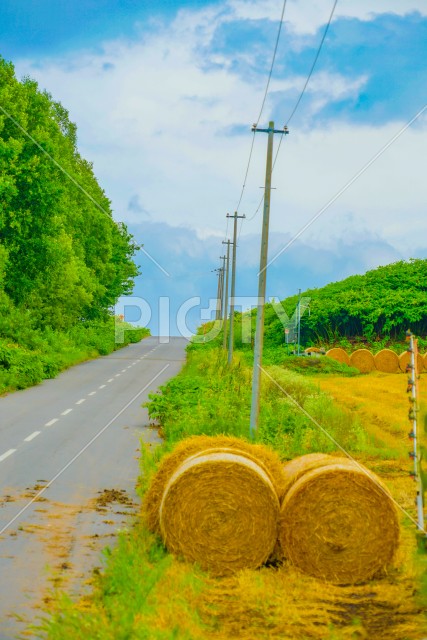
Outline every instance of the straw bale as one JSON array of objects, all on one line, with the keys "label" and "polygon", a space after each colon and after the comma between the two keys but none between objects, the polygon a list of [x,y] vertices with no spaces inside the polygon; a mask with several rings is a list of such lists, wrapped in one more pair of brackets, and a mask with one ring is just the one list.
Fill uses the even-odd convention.
[{"label": "straw bale", "polygon": [[368,373],[375,370],[375,363],[374,358],[372,354],[369,350],[365,349],[358,349],[350,355],[350,362],[351,366],[356,368],[362,373]]},{"label": "straw bale", "polygon": [[[410,352],[406,351],[406,350],[399,355],[399,367],[402,372],[406,372],[406,367],[410,362],[411,356]],[[422,355],[418,353],[417,356],[417,367],[418,373],[422,372],[424,368],[424,363],[425,361]]]},{"label": "straw bale", "polygon": [[289,490],[282,504],[279,528],[279,539],[285,556],[302,571],[317,578],[336,584],[354,584],[366,581],[385,568],[393,561],[399,542],[399,529],[397,512],[388,491],[373,473],[359,468],[353,463],[335,463],[311,470],[299,478]]},{"label": "straw bale", "polygon": [[193,436],[180,442],[170,454],[164,456],[144,498],[143,507],[146,524],[149,530],[156,533],[160,533],[159,510],[164,490],[169,479],[183,461],[189,457],[209,448],[228,448],[241,451],[254,456],[258,464],[262,464],[264,468],[268,473],[280,499],[284,495],[282,465],[278,454],[271,449],[263,445],[253,444],[243,439],[225,435],[211,436]]},{"label": "straw bale", "polygon": [[374,357],[375,366],[378,371],[389,373],[396,373],[400,371],[399,364],[399,358],[397,354],[393,351],[389,349],[384,349],[376,353]]},{"label": "straw bale", "polygon": [[309,347],[304,350],[305,353],[321,353],[321,349],[317,347]]},{"label": "straw bale", "polygon": [[230,575],[241,569],[255,569],[265,563],[273,551],[277,538],[277,529],[280,506],[276,492],[269,476],[261,466],[244,454],[228,452],[214,451],[208,449],[184,461],[170,478],[165,488],[159,512],[162,538],[168,550],[190,562],[194,562],[215,576]]},{"label": "straw bale", "polygon": [[326,352],[326,356],[327,356],[337,361],[345,364],[350,365],[350,359],[347,353],[344,349],[337,347],[331,349]]},{"label": "straw bale", "polygon": [[328,454],[320,453],[311,453],[295,458],[283,466],[284,486],[285,495],[298,479],[309,471],[334,463],[340,463],[344,464],[348,462],[354,464],[349,458],[338,456],[332,456]]}]

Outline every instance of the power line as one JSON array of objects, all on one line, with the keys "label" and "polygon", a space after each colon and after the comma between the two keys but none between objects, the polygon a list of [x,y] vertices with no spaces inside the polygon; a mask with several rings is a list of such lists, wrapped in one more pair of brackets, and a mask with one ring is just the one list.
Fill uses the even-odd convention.
[{"label": "power line", "polygon": [[[323,34],[310,70],[301,92],[294,106],[290,115],[286,121],[287,125],[295,114],[301,102],[303,96],[306,90],[315,68],[325,41],[338,1],[339,0],[334,0],[334,2],[330,15]],[[283,134],[282,134],[279,141],[273,164],[273,172],[278,157],[283,139]],[[264,195],[263,195],[254,214],[246,219],[249,221],[253,220],[258,213],[264,200]]]},{"label": "power line", "polygon": [[[271,79],[276,57],[281,33],[286,5],[287,0],[284,0],[282,8],[276,40],[271,64],[260,110],[255,125],[257,126],[261,117],[265,104]],[[237,206],[235,208],[236,213],[238,212],[243,197],[252,157],[255,139],[255,130],[253,133],[248,160],[246,168],[244,180],[240,196]]]},{"label": "power line", "polygon": [[[288,125],[297,110],[310,80],[319,57],[331,23],[338,1],[339,0],[334,0],[334,2],[329,18],[328,22],[326,26],[319,46],[311,68],[302,90],[298,99],[289,117],[286,121]],[[280,142],[279,145],[280,148]]]}]

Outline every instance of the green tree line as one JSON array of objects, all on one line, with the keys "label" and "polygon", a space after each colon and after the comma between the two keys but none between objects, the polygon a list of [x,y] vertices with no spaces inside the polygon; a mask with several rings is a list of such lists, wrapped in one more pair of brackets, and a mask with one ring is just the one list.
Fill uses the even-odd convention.
[{"label": "green tree line", "polygon": [[[50,350],[42,340],[48,335],[75,331],[76,326],[91,326],[92,336],[95,325],[102,334],[107,325],[112,333],[111,310],[119,296],[132,292],[134,278],[139,272],[132,258],[138,248],[124,224],[113,221],[110,202],[94,175],[92,164],[80,156],[77,146],[77,130],[65,108],[29,78],[17,80],[12,63],[0,58],[0,337],[4,346],[16,344],[25,349]],[[8,368],[8,360],[3,356],[3,368]]]}]

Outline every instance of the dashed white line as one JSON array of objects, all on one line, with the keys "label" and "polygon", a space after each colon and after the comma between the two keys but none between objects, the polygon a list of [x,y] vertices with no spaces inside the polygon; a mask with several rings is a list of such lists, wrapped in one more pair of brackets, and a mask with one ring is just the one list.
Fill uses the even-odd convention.
[{"label": "dashed white line", "polygon": [[136,361],[132,363],[132,365],[136,365],[137,363],[137,361]]},{"label": "dashed white line", "polygon": [[83,398],[81,399],[74,404],[79,405],[83,403],[84,401],[85,403],[85,398]]},{"label": "dashed white line", "polygon": [[126,369],[124,369],[120,372],[122,373],[126,372]]},{"label": "dashed white line", "polygon": [[130,365],[126,368],[129,369],[130,369],[132,365]]},{"label": "dashed white line", "polygon": [[96,394],[96,391],[93,391],[87,394],[90,396],[92,396]]},{"label": "dashed white line", "polygon": [[63,415],[64,416],[69,414],[72,410],[71,408],[70,408],[66,410],[61,413],[61,415]]},{"label": "dashed white line", "polygon": [[114,376],[117,377],[118,377],[122,374],[119,373]]},{"label": "dashed white line", "polygon": [[100,384],[99,389],[102,389],[106,387],[106,385],[104,384],[102,385],[101,386]]},{"label": "dashed white line", "polygon": [[24,437],[24,441],[29,442],[39,435],[42,432],[38,431],[34,431],[34,432],[25,438]]},{"label": "dashed white line", "polygon": [[1,462],[11,455],[17,450],[15,449],[10,449],[0,456],[0,462]]},{"label": "dashed white line", "polygon": [[114,379],[115,378],[110,378],[107,382],[109,383],[113,381]]},{"label": "dashed white line", "polygon": [[58,420],[59,419],[55,418],[51,420],[44,425],[47,427],[49,427],[56,423]]}]

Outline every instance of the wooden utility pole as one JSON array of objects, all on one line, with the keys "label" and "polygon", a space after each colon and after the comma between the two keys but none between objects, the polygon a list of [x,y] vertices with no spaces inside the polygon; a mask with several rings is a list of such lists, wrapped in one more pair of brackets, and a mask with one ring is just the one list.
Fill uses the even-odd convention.
[{"label": "wooden utility pole", "polygon": [[219,320],[222,320],[223,315],[224,303],[223,299],[224,295],[224,282],[225,264],[226,256],[220,256],[220,260],[222,260],[222,266],[219,270],[220,274],[220,307]]},{"label": "wooden utility pole", "polygon": [[418,342],[409,329],[406,334],[409,345],[408,350],[410,354],[410,362],[407,367],[408,377],[408,386],[407,390],[410,394],[409,401],[410,399],[409,419],[412,425],[412,429],[409,435],[413,442],[413,449],[410,453],[410,457],[413,459],[414,467],[412,474],[417,484],[416,504],[417,508],[417,524],[419,531],[424,532],[424,511],[423,496],[425,488],[423,485],[422,477],[420,449],[418,438],[418,424],[417,415],[419,410],[418,403]]},{"label": "wooden utility pole", "polygon": [[258,429],[260,394],[260,377],[262,361],[264,330],[264,313],[266,289],[266,279],[269,227],[271,184],[272,166],[273,144],[274,133],[288,134],[288,130],[285,126],[283,130],[274,130],[274,121],[270,121],[268,129],[258,129],[255,124],[251,130],[268,133],[268,139],[265,184],[263,217],[259,273],[257,310],[255,339],[254,350],[254,361],[252,387],[252,395],[250,421],[250,432],[252,438]]},{"label": "wooden utility pole", "polygon": [[237,239],[237,218],[245,218],[245,215],[238,216],[237,210],[233,215],[227,214],[227,218],[233,218],[234,220],[233,240],[232,265],[231,284],[230,307],[230,324],[229,339],[228,360],[228,364],[231,364],[234,344],[234,318],[235,296],[236,259]]},{"label": "wooden utility pole", "polygon": [[221,316],[221,269],[219,268],[220,269],[216,269],[212,270],[216,273],[218,279],[217,288],[216,307],[215,320],[220,320]]},{"label": "wooden utility pole", "polygon": [[227,347],[227,329],[228,307],[229,279],[230,247],[231,242],[232,241],[228,240],[221,243],[227,245],[226,266],[225,277],[224,300],[224,305],[223,328],[223,348],[226,349]]}]

